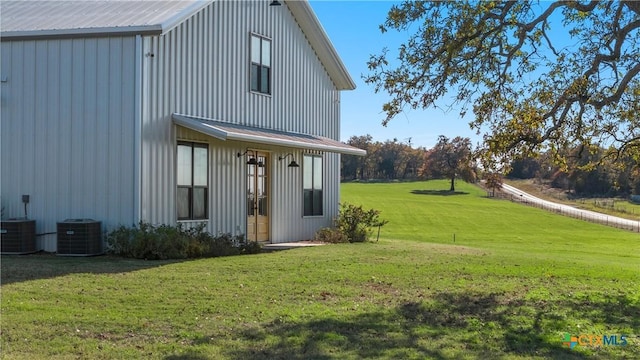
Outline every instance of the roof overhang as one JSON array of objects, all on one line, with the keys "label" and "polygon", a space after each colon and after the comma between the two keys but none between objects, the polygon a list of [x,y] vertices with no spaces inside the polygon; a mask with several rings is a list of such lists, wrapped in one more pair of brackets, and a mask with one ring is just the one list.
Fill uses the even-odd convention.
[{"label": "roof overhang", "polygon": [[226,141],[242,141],[254,143],[304,149],[338,153],[351,155],[366,156],[366,151],[340,142],[332,139],[320,136],[272,130],[240,125],[232,124],[209,119],[174,113],[172,116],[173,122],[179,125],[215,138]]},{"label": "roof overhang", "polygon": [[[149,35],[158,35],[166,33],[216,0],[149,1],[129,1],[109,0],[126,8],[109,13],[99,13],[100,6],[107,5],[108,1],[96,1],[90,2],[86,1],[49,1],[53,7],[51,12],[41,15],[29,13],[28,21],[39,23],[36,28],[25,28],[20,24],[9,24],[9,31],[3,26],[0,39],[3,41],[93,37]],[[8,10],[11,16],[22,16],[20,12],[28,13],[28,9],[10,8],[19,1],[4,1],[2,10]],[[129,12],[148,10],[135,17]],[[82,7],[83,3],[87,3],[94,7]],[[73,21],[78,19],[82,19],[78,25]],[[34,0],[31,5],[39,5]],[[52,21],[46,21],[51,18],[58,20]],[[163,5],[154,10],[158,4]]]},{"label": "roof overhang", "polygon": [[158,35],[162,33],[162,29],[160,25],[151,25],[149,26],[137,26],[110,28],[71,29],[47,30],[13,31],[2,32],[1,37],[2,41],[20,40],[25,41],[30,40],[53,39],[70,39],[79,38],[102,37],[115,36]]}]

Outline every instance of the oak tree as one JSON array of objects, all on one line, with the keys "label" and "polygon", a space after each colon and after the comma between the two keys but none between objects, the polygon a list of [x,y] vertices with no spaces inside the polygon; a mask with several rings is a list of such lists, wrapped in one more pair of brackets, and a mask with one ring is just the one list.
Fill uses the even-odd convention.
[{"label": "oak tree", "polygon": [[491,197],[495,197],[495,193],[496,189],[499,190],[502,188],[503,182],[502,175],[498,173],[494,172],[489,172],[484,175],[486,188],[487,187],[490,191],[490,195]]},{"label": "oak tree", "polygon": [[450,179],[450,187],[449,191],[455,192],[455,179],[460,178],[468,182],[472,182],[476,180],[476,173],[473,161],[470,138],[457,137],[451,140],[443,135],[438,137],[438,141],[434,147],[425,153],[425,159],[421,171],[422,177],[433,178],[446,178]]},{"label": "oak tree", "polygon": [[368,65],[370,73],[363,78],[378,91],[388,92],[390,99],[383,107],[385,125],[403,110],[446,105],[459,108],[462,118],[470,108],[476,117],[469,125],[483,135],[483,159],[507,164],[515,158],[534,156],[542,151],[548,152],[560,163],[566,164],[565,149],[578,148],[585,152],[607,147],[609,158],[633,157],[640,164],[640,2],[630,1],[480,1],[407,1],[392,7],[380,28],[383,32],[395,30],[408,34],[408,39],[398,48],[397,57],[386,49],[370,58]]}]

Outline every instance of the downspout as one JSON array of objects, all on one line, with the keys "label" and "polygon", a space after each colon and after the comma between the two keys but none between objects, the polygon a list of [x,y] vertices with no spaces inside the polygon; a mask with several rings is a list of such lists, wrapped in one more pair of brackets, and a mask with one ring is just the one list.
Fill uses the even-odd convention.
[{"label": "downspout", "polygon": [[134,219],[134,223],[137,224],[142,220],[142,156],[142,141],[143,97],[144,71],[143,40],[141,35],[136,35],[135,40],[135,60],[134,95],[134,167],[133,171],[134,177],[134,195],[133,199]]}]

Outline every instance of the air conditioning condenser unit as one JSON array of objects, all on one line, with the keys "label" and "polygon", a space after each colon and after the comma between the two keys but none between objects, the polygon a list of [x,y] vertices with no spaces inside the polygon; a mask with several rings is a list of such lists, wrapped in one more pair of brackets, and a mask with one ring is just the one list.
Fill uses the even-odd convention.
[{"label": "air conditioning condenser unit", "polygon": [[2,254],[25,254],[37,252],[36,238],[35,233],[35,220],[19,219],[11,219],[9,220],[2,220],[0,228],[0,245]]},{"label": "air conditioning condenser unit", "polygon": [[102,241],[101,222],[91,219],[68,219],[57,223],[57,255],[64,256],[86,256],[99,255],[103,253]]}]

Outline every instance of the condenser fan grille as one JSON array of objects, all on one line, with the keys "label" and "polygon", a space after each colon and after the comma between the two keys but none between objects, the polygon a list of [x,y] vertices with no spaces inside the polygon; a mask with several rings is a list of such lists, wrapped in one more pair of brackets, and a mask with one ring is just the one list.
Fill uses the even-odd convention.
[{"label": "condenser fan grille", "polygon": [[0,234],[1,254],[24,254],[36,252],[35,220],[6,220],[1,222]]},{"label": "condenser fan grille", "polygon": [[57,254],[69,256],[85,256],[98,255],[103,252],[102,247],[101,222],[90,219],[69,219],[57,223]]}]

